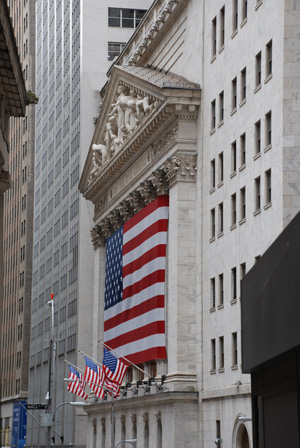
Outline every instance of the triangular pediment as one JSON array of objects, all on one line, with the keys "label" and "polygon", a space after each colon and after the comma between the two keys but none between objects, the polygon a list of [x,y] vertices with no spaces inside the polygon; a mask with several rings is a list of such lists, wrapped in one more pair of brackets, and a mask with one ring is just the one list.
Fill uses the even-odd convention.
[{"label": "triangular pediment", "polygon": [[105,91],[105,96],[96,122],[96,126],[93,138],[80,182],[79,189],[88,199],[92,199],[93,191],[99,191],[100,183],[117,172],[136,154],[137,150],[153,133],[153,129],[163,123],[176,109],[180,110],[180,107],[192,107],[193,112],[200,101],[200,89],[198,85],[174,74],[159,72],[150,68],[126,66],[115,66]]}]

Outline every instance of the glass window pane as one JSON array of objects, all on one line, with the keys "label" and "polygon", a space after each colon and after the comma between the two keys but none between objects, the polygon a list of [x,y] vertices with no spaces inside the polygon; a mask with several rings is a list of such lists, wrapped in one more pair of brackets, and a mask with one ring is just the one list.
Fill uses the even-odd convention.
[{"label": "glass window pane", "polygon": [[133,19],[124,19],[123,17],[122,22],[122,27],[125,28],[134,28],[134,23]]},{"label": "glass window pane", "polygon": [[120,19],[118,18],[109,18],[108,21],[108,25],[111,27],[120,27]]},{"label": "glass window pane", "polygon": [[108,8],[109,10],[108,15],[111,19],[113,17],[116,18],[120,18],[120,8]]},{"label": "glass window pane", "polygon": [[129,18],[133,19],[134,17],[134,9],[122,9],[122,18],[129,19]]}]

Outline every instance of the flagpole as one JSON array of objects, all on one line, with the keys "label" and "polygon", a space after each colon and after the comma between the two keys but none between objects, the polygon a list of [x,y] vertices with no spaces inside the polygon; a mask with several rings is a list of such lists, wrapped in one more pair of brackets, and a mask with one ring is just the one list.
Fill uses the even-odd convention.
[{"label": "flagpole", "polygon": [[104,365],[95,359],[91,357],[79,349],[78,351],[84,356],[86,356],[95,363],[101,366]]},{"label": "flagpole", "polygon": [[84,373],[84,370],[81,369],[75,365],[68,361],[63,358],[61,359],[66,363],[70,365],[79,371],[83,373]]}]

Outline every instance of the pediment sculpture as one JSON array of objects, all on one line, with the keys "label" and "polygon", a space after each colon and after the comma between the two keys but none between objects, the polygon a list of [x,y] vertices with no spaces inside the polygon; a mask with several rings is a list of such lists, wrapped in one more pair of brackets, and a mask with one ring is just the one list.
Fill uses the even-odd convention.
[{"label": "pediment sculpture", "polygon": [[114,102],[111,106],[107,119],[102,137],[100,143],[92,145],[93,154],[92,159],[93,167],[90,175],[89,182],[91,182],[104,165],[119,152],[124,143],[139,126],[150,112],[157,107],[158,101],[154,98],[134,88],[130,88],[124,85],[120,84],[117,89]]}]

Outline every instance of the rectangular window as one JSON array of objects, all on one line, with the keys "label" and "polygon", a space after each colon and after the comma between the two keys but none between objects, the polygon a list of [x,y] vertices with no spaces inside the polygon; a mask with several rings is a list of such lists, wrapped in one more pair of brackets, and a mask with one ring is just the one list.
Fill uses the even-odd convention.
[{"label": "rectangular window", "polygon": [[255,154],[260,154],[261,150],[261,120],[258,120],[255,124]]},{"label": "rectangular window", "polygon": [[240,137],[240,162],[241,166],[244,166],[246,163],[246,133],[243,133]]},{"label": "rectangular window", "polygon": [[219,282],[219,306],[222,306],[224,303],[224,278],[223,274],[220,274],[218,278]]},{"label": "rectangular window", "polygon": [[214,238],[215,236],[215,208],[214,208],[210,211],[211,221],[211,238]]},{"label": "rectangular window", "polygon": [[220,11],[220,48],[223,48],[225,44],[225,6],[223,6]]},{"label": "rectangular window", "polygon": [[215,129],[216,125],[216,102],[214,99],[211,103],[211,128],[212,130]]},{"label": "rectangular window", "polygon": [[126,43],[112,42],[108,42],[108,53],[107,57],[109,61],[111,61],[120,54],[124,47],[125,47]]},{"label": "rectangular window", "polygon": [[256,211],[260,210],[261,206],[261,185],[260,176],[255,179],[255,211]]},{"label": "rectangular window", "polygon": [[219,369],[224,369],[224,337],[222,336],[223,337],[219,337]]},{"label": "rectangular window", "polygon": [[234,141],[231,145],[231,167],[232,173],[234,173],[236,172],[237,162],[237,156],[236,145],[236,141]]},{"label": "rectangular window", "polygon": [[212,41],[212,58],[216,55],[217,49],[217,18],[215,17],[212,21],[212,35],[211,33]]},{"label": "rectangular window", "polygon": [[224,91],[222,91],[219,95],[219,123],[222,123],[224,120]]},{"label": "rectangular window", "polygon": [[271,111],[269,111],[265,116],[265,131],[266,147],[270,146],[272,143],[272,118]]},{"label": "rectangular window", "polygon": [[266,46],[266,78],[272,74],[272,39]]},{"label": "rectangular window", "polygon": [[236,267],[235,267],[231,269],[231,301],[234,302],[237,300],[237,271]]},{"label": "rectangular window", "polygon": [[218,206],[218,223],[219,227],[218,228],[218,234],[222,234],[224,229],[223,216],[223,211],[224,213],[223,207],[223,203],[220,203]]},{"label": "rectangular window", "polygon": [[210,181],[211,189],[214,189],[216,184],[216,182],[215,177],[216,179],[215,173],[216,175],[215,170],[215,159],[213,159],[210,164],[210,169],[211,167],[210,172],[211,176],[210,177]]},{"label": "rectangular window", "polygon": [[244,220],[246,217],[246,188],[244,187],[240,189],[240,212],[241,220]]},{"label": "rectangular window", "polygon": [[261,85],[261,52],[260,52],[256,55],[255,60],[255,86],[257,87]]},{"label": "rectangular window", "polygon": [[235,32],[238,28],[238,0],[233,0],[233,32]]},{"label": "rectangular window", "polygon": [[109,8],[108,9],[108,25],[111,27],[132,28],[136,28],[145,14],[146,10],[138,9],[137,10],[133,9]]},{"label": "rectangular window", "polygon": [[246,263],[242,263],[240,266],[240,281],[245,277],[246,273]]},{"label": "rectangular window", "polygon": [[241,101],[245,100],[246,98],[246,67],[241,71]]},{"label": "rectangular window", "polygon": [[248,11],[248,1],[246,0],[242,0],[242,18],[243,22],[247,17]]},{"label": "rectangular window", "polygon": [[271,169],[270,169],[265,172],[265,183],[266,187],[265,192],[266,201],[266,205],[271,203],[272,198],[271,183]]},{"label": "rectangular window", "polygon": [[236,194],[233,194],[231,197],[231,225],[235,225],[236,223]]},{"label": "rectangular window", "polygon": [[223,152],[221,152],[218,157],[219,161],[218,180],[219,184],[223,182],[224,178],[224,161]]},{"label": "rectangular window", "polygon": [[212,339],[211,342],[211,370],[214,371],[216,370],[216,343],[215,339]]},{"label": "rectangular window", "polygon": [[235,332],[233,333],[232,334],[232,367],[236,367],[238,363],[238,359],[237,344],[237,333]]},{"label": "rectangular window", "polygon": [[216,420],[216,448],[221,448],[221,422],[220,420]]},{"label": "rectangular window", "polygon": [[216,287],[215,278],[211,278],[210,281],[210,293],[211,305],[211,309],[215,309],[216,303],[216,299],[215,301],[216,295]]},{"label": "rectangular window", "polygon": [[237,106],[237,79],[236,77],[232,80],[231,84],[232,100],[232,110],[235,110]]}]

